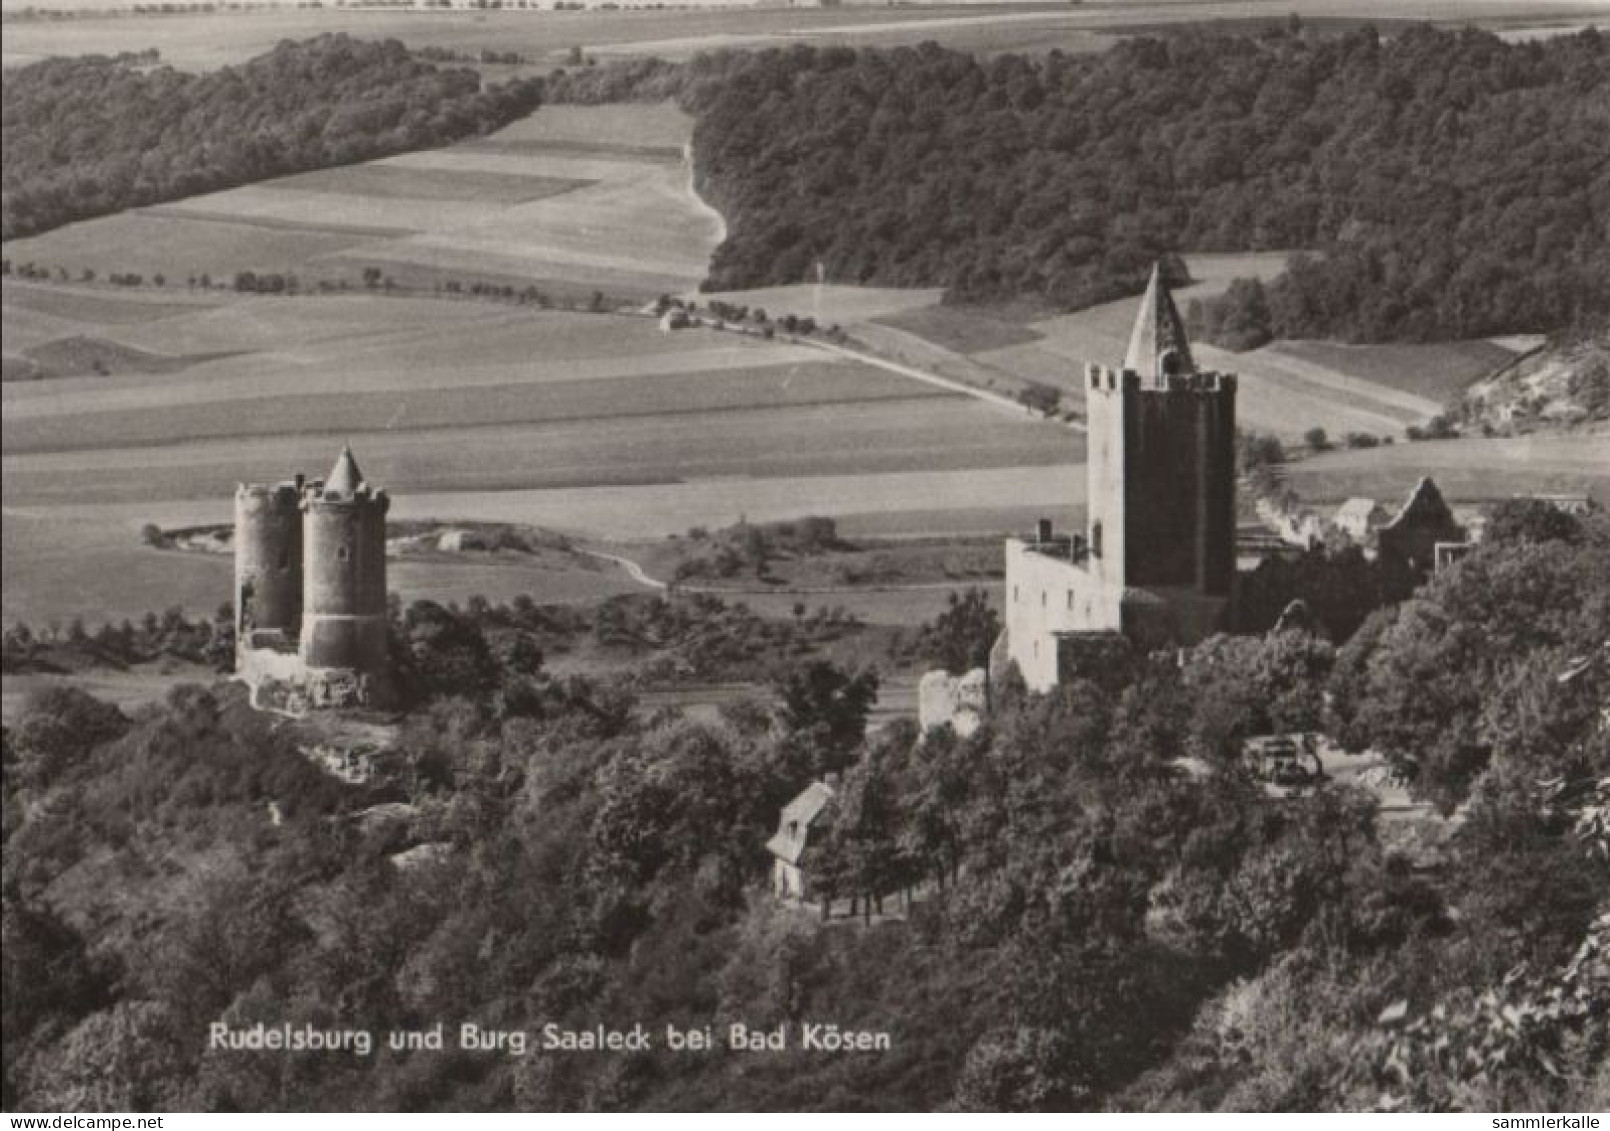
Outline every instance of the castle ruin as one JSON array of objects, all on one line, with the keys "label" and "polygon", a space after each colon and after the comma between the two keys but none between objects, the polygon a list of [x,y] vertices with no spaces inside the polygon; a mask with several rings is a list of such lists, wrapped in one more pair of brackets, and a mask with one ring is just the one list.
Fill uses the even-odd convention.
[{"label": "castle ruin", "polygon": [[1154,267],[1120,371],[1090,364],[1084,373],[1088,430],[1086,531],[1059,537],[1044,519],[1033,536],[1007,539],[1004,629],[992,658],[993,676],[1014,662],[1030,689],[1044,692],[1080,672],[1082,655],[1099,664],[1116,637],[1142,650],[1192,645],[1226,626],[1235,578],[1235,376],[1197,370],[1179,312],[1158,268]]},{"label": "castle ruin", "polygon": [[389,696],[385,517],[389,508],[389,495],[365,482],[349,448],[343,449],[327,479],[309,482],[301,475],[277,484],[239,484],[235,497],[235,591],[236,673],[251,688],[253,705],[300,713],[310,708],[382,705]]}]

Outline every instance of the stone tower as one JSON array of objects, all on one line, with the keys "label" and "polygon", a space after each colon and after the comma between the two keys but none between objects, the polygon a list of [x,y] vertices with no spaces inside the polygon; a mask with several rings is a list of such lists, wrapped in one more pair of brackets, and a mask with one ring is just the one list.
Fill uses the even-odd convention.
[{"label": "stone tower", "polygon": [[235,499],[235,535],[236,541],[234,601],[237,641],[246,642],[254,634],[286,644],[298,638],[303,598],[302,477],[277,484],[239,484]]},{"label": "stone tower", "polygon": [[1093,568],[1108,587],[1188,590],[1202,597],[1229,598],[1235,570],[1235,377],[1197,371],[1179,313],[1155,266],[1133,330],[1122,372],[1092,366],[1087,369],[1089,547]]},{"label": "stone tower", "polygon": [[1177,308],[1155,267],[1120,371],[1090,364],[1085,373],[1087,424],[1087,529],[1083,535],[1057,536],[1043,519],[1034,535],[1007,539],[1004,630],[991,659],[992,676],[1014,665],[1031,689],[1042,692],[1071,677],[1099,678],[1117,647],[1144,651],[1193,645],[1226,626],[1235,582],[1235,376],[1198,372]]},{"label": "stone tower", "polygon": [[390,502],[385,490],[372,490],[364,480],[349,449],[344,447],[326,481],[308,486],[301,501],[304,514],[304,588],[299,657],[309,669],[343,669],[367,676],[382,676],[387,669],[387,596],[385,519]]}]

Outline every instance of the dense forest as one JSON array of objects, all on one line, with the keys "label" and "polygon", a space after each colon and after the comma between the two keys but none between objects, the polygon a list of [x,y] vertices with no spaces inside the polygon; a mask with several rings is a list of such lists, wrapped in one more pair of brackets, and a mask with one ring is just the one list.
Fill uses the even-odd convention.
[{"label": "dense forest", "polygon": [[243,65],[196,74],[98,56],[52,59],[4,71],[0,115],[4,238],[32,235],[67,222],[284,175],[437,145],[489,131],[533,110],[540,100],[540,81],[520,80],[482,89],[480,75],[471,68],[443,69],[418,59],[397,41],[363,42],[344,35],[329,35],[287,43]]},{"label": "dense forest", "polygon": [[[394,649],[427,702],[402,725],[399,761],[369,786],[337,782],[300,753],[295,728],[246,709],[239,688],[186,686],[132,715],[69,688],[36,694],[4,736],[4,1107],[18,1109],[1082,1109],[1353,1109],[1604,1110],[1610,1103],[1610,681],[1610,518],[1521,503],[1503,505],[1477,551],[1337,644],[1302,631],[1210,639],[1177,662],[1134,658],[1042,697],[1002,687],[990,722],[968,740],[894,723],[863,738],[872,675],[807,661],[708,721],[636,708],[624,686],[550,675],[515,625],[543,617],[416,606],[395,612]],[[1462,821],[1419,837],[1357,786],[1335,783],[1279,800],[1250,778],[1236,754],[1245,735],[1323,726],[1352,746],[1389,751],[1402,778]],[[784,801],[826,772],[842,772],[829,834],[807,853],[807,866],[861,905],[867,922],[778,907],[768,895],[766,843]],[[446,1051],[244,1052],[208,1048],[215,1023],[416,1030],[447,1023]],[[460,1022],[495,1029],[644,1025],[657,1039],[649,1051],[499,1053],[455,1049]],[[792,1027],[790,1052],[666,1049],[665,1024],[725,1032],[728,1024]],[[967,599],[930,627],[926,643],[966,661],[992,629],[982,600]],[[890,1034],[887,1051],[802,1051],[804,1024]],[[874,913],[878,895],[922,890],[908,920]]]},{"label": "dense forest", "polygon": [[1029,298],[1074,308],[1140,291],[1151,262],[1167,251],[1308,250],[1268,295],[1278,335],[1366,340],[1430,340],[1556,329],[1610,308],[1610,43],[1596,31],[1515,45],[1479,31],[1446,32],[1420,26],[1386,41],[1369,29],[1334,37],[1287,30],[1258,37],[1193,34],[1126,41],[1099,55],[979,58],[931,45],[885,51],[806,47],[703,56],[681,70],[635,63],[560,80],[554,96],[582,100],[677,93],[699,119],[694,141],[702,191],[729,221],[729,238],[714,255],[709,289],[814,280],[818,262],[833,281],[945,287],[958,300]]}]

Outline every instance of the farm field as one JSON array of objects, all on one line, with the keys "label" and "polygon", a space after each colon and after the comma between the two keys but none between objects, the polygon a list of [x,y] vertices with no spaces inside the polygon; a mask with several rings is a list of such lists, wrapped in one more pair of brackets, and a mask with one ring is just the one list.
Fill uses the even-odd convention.
[{"label": "farm field", "polygon": [[[1239,416],[1252,428],[1295,438],[1316,424],[1339,436],[1351,431],[1396,435],[1442,411],[1448,392],[1479,379],[1516,354],[1510,345],[1481,341],[1419,346],[1347,346],[1306,342],[1283,342],[1238,355],[1197,342],[1192,345],[1199,365],[1240,374]],[[1126,351],[1137,299],[1126,298],[1069,314],[1048,316],[1020,308],[943,306],[923,291],[868,290],[857,314],[856,287],[827,285],[823,304],[856,338],[885,355],[970,383],[1008,391],[1028,381],[1061,388],[1069,405],[1082,403],[1083,366],[1090,361],[1117,366]],[[1237,277],[1271,278],[1284,268],[1286,252],[1188,256],[1194,283],[1176,292],[1181,307],[1192,299],[1219,294]],[[809,312],[813,286],[803,285],[741,294],[771,311]]]},{"label": "farm field", "polygon": [[1288,465],[1288,482],[1305,501],[1329,503],[1360,495],[1394,502],[1403,500],[1421,476],[1431,476],[1450,503],[1480,503],[1528,493],[1574,493],[1587,491],[1603,504],[1610,503],[1610,432],[1594,434],[1544,435],[1510,438],[1474,439],[1405,443],[1369,450],[1331,452]]},{"label": "farm field", "polygon": [[540,289],[576,299],[601,289],[613,300],[641,301],[693,288],[704,276],[710,254],[722,236],[721,219],[694,195],[683,149],[691,135],[691,119],[668,104],[630,107],[550,106],[490,136],[443,149],[400,155],[354,166],[301,174],[79,223],[6,245],[14,264],[34,263],[72,279],[132,272],[178,287],[204,275],[220,286],[244,272],[294,275],[304,291],[322,284],[359,286],[366,268],[377,268],[398,285],[423,289],[482,281]]},{"label": "farm field", "polygon": [[[23,513],[7,508],[0,531],[5,577],[3,619],[8,624],[20,619],[40,628],[81,616],[91,625],[181,605],[191,617],[209,615],[229,597],[233,564],[227,556],[153,549],[139,543],[134,508],[126,522],[108,518],[105,510],[88,522],[70,507],[58,516]],[[453,562],[396,560],[389,563],[389,586],[409,600],[461,601],[473,594],[504,602],[524,592],[550,604],[589,602],[642,589],[620,572],[578,555],[569,569],[510,560],[501,556],[477,555]],[[227,503],[213,512],[220,522],[230,517]]]},{"label": "farm field", "polygon": [[[961,396],[801,346],[696,330],[664,335],[652,318],[535,310],[496,302],[353,295],[273,297],[204,292],[194,301],[155,303],[144,293],[7,282],[2,291],[9,349],[13,318],[34,319],[31,351],[52,348],[51,332],[190,363],[163,371],[66,376],[3,385],[6,619],[127,616],[176,604],[208,611],[228,594],[228,561],[150,550],[138,542],[142,523],[176,526],[229,521],[234,482],[323,472],[340,442],[351,441],[369,477],[394,491],[396,517],[526,521],[593,537],[657,537],[702,525],[820,513],[851,517],[861,530],[917,513],[922,528],[944,532],[950,507],[969,530],[1005,500],[1024,508],[1077,501],[1079,438],[1050,424],[1005,414]],[[506,597],[538,588],[555,600],[634,589],[626,576],[593,570],[579,578],[535,576],[526,565],[402,562],[392,580],[404,596]]]},{"label": "farm field", "polygon": [[[1087,51],[1105,48],[1115,32],[1147,31],[1173,24],[1246,19],[1248,5],[1230,0],[1185,3],[1167,0],[1084,6],[1007,4],[904,6],[895,12],[884,6],[815,8],[758,7],[729,3],[679,11],[535,11],[291,9],[207,15],[131,16],[124,0],[6,0],[4,11],[35,8],[124,11],[106,18],[14,22],[7,25],[3,61],[9,67],[48,56],[159,49],[166,63],[186,69],[208,69],[241,62],[272,48],[279,40],[336,31],[372,38],[395,37],[412,47],[437,46],[472,53],[484,48],[519,52],[531,62],[524,70],[545,71],[562,64],[574,45],[598,56],[626,54],[681,58],[720,47],[785,46],[795,42],[888,46],[932,40],[961,49],[981,51]],[[1293,10],[1306,19],[1473,21],[1532,34],[1579,25],[1605,13],[1598,0],[1288,0],[1273,16],[1281,20]]]},{"label": "farm field", "polygon": [[[1233,353],[1198,342],[1191,345],[1199,366],[1239,374],[1238,418],[1248,427],[1291,438],[1316,425],[1337,436],[1354,431],[1380,435],[1402,435],[1406,428],[1441,412],[1452,391],[1469,385],[1516,355],[1514,350],[1490,341],[1411,346],[1350,346],[1310,342],[1280,342],[1246,353]],[[967,354],[975,364],[1059,387],[1075,404],[1082,399],[1083,366],[1088,360],[1116,366],[1126,351],[1136,300],[1126,299],[1027,324],[1039,339],[992,349],[971,349]],[[1235,277],[1271,278],[1284,268],[1284,252],[1242,255],[1186,256],[1196,282],[1175,292],[1182,308],[1192,299],[1221,293]]]},{"label": "farm field", "polygon": [[774,319],[786,314],[812,317],[821,325],[848,325],[898,316],[938,307],[943,295],[942,289],[875,287],[828,283],[820,285],[802,283],[720,292],[687,291],[682,297],[702,304],[709,300],[718,300],[732,305],[763,309]]},{"label": "farm field", "polygon": [[[659,537],[682,533],[693,525],[722,526],[744,516],[759,522],[811,514],[841,514],[846,532],[896,535],[920,524],[922,534],[945,534],[949,512],[933,508],[938,499],[955,505],[964,532],[972,534],[1021,529],[1028,515],[1072,516],[1069,500],[1083,501],[1082,468],[1061,466],[786,478],[492,491],[409,493],[396,481],[374,476],[393,489],[395,518],[534,522],[604,539]],[[230,562],[226,557],[161,551],[140,545],[138,529],[146,521],[170,527],[230,521],[229,480],[222,495],[204,499],[150,499],[112,503],[99,501],[92,482],[79,495],[86,501],[43,506],[5,505],[0,564],[5,572],[3,619],[43,625],[81,615],[91,624],[179,604],[194,613],[212,610],[229,595]],[[392,563],[390,586],[406,599],[461,600],[475,593],[502,600],[527,591],[541,601],[588,600],[618,592],[642,591],[622,573],[589,570],[569,578],[519,565],[403,562]],[[840,604],[872,624],[916,624],[943,608],[946,590],[870,590],[805,598],[808,604]],[[798,596],[755,595],[742,598],[758,611],[787,616]],[[197,482],[215,482],[208,468],[197,469]],[[1013,499],[1019,506],[997,511],[1000,499]]]},{"label": "farm field", "polygon": [[1426,345],[1412,344],[1351,345],[1318,341],[1284,341],[1271,344],[1264,352],[1321,366],[1346,376],[1371,381],[1446,404],[1463,393],[1474,382],[1514,360],[1518,351],[1512,344],[1477,340]]}]

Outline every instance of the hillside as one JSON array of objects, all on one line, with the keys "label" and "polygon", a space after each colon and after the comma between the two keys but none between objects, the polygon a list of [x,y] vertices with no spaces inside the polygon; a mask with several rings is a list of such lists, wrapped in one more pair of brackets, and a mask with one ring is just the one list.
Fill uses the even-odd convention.
[{"label": "hillside", "polygon": [[[1338,647],[1300,631],[1209,640],[1162,665],[1129,660],[1042,697],[1003,686],[988,727],[966,741],[943,731],[919,745],[910,722],[864,735],[870,674],[799,661],[753,695],[702,719],[645,708],[625,683],[557,676],[544,659],[574,616],[529,602],[448,609],[424,601],[396,611],[391,627],[421,706],[399,723],[276,718],[249,710],[238,685],[184,686],[132,715],[70,687],[31,695],[5,733],[3,791],[3,1101],[8,1110],[1376,1110],[1605,1110],[1610,983],[1603,772],[1610,736],[1600,722],[1610,665],[1592,661],[1610,629],[1609,520],[1511,508],[1480,549]],[[604,603],[591,615],[593,642],[652,663],[656,652],[758,666],[787,663],[788,645],[830,624],[769,624],[701,598]],[[1388,811],[1335,753],[1336,780],[1276,800],[1239,767],[1245,735],[1323,726],[1352,748],[1381,750],[1417,798],[1439,801],[1452,817]],[[810,781],[841,771],[832,814],[801,857],[826,886],[830,914],[773,900],[766,845],[782,807]],[[257,1025],[364,1033],[373,1047],[314,1055],[209,1046],[215,1022],[240,1035]],[[648,1048],[572,1053],[541,1044],[547,1024],[575,1033],[645,1026]],[[366,784],[335,780],[309,756],[333,741],[364,750],[377,771]],[[810,1027],[882,1037],[882,1046],[812,1049]],[[729,1048],[730,1025],[783,1034],[781,1049]],[[393,1046],[387,1036],[440,1025],[444,1048]],[[704,1051],[670,1048],[666,1026],[712,1032]],[[510,1035],[500,1048],[460,1042],[462,1023]]]},{"label": "hillside", "polygon": [[[708,287],[717,290],[812,279],[820,269],[831,281],[944,287],[952,299],[1033,298],[1059,307],[1081,307],[1139,291],[1151,262],[1167,252],[1310,248],[1267,290],[1274,337],[1432,341],[1553,330],[1610,307],[1603,139],[1610,131],[1610,45],[1595,31],[1513,46],[1485,33],[1416,28],[1386,41],[1369,29],[1334,38],[1277,32],[1255,38],[1193,34],[1127,41],[1100,55],[978,58],[931,45],[887,51],[805,47],[711,56],[686,65],[681,99],[700,119],[693,143],[703,192],[728,220],[730,236],[714,255]],[[637,72],[650,93],[664,93],[667,75]]]},{"label": "hillside", "polygon": [[1467,422],[1507,434],[1601,425],[1610,420],[1610,322],[1594,332],[1560,337],[1536,352],[1530,353],[1468,391],[1461,406]]},{"label": "hillside", "polygon": [[520,80],[484,89],[474,69],[442,69],[416,59],[399,42],[367,43],[337,34],[285,43],[248,63],[200,76],[146,65],[136,57],[51,59],[3,73],[3,234],[6,239],[41,232],[68,222],[280,176],[444,143],[500,126],[536,108],[541,84]]}]

